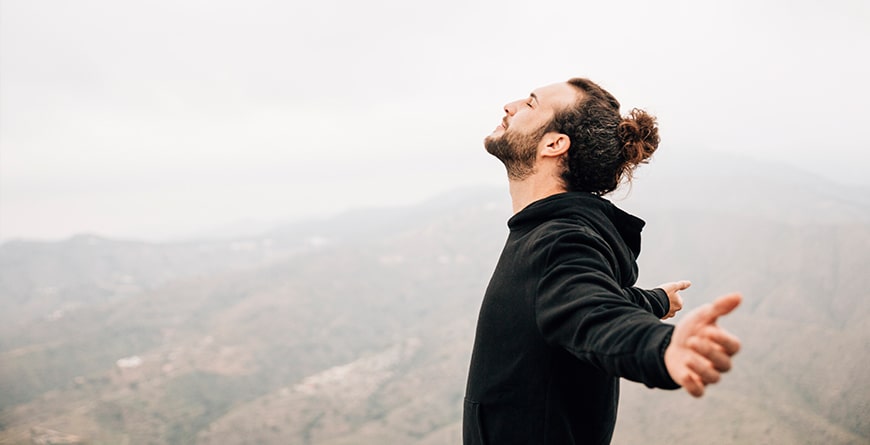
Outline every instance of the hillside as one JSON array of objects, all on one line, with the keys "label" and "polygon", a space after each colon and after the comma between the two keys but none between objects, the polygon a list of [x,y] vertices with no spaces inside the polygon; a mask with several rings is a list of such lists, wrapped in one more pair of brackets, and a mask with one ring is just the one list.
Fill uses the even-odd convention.
[{"label": "hillside", "polygon": [[[505,189],[462,190],[407,208],[360,210],[331,219],[291,225],[253,238],[153,245],[83,236],[59,243],[13,242],[0,246],[0,301],[7,309],[0,337],[0,443],[27,443],[56,434],[81,443],[421,444],[458,444],[461,404],[476,316],[484,289],[505,237],[509,205]],[[853,191],[783,168],[768,176],[764,166],[724,162],[721,174],[707,174],[701,159],[642,177],[619,205],[646,219],[640,285],[687,278],[695,284],[686,294],[687,311],[726,291],[742,290],[746,304],[722,323],[744,340],[734,371],[699,401],[678,392],[653,391],[625,381],[614,444],[720,443],[860,444],[870,441],[869,329],[864,321],[869,314],[870,204]]]}]

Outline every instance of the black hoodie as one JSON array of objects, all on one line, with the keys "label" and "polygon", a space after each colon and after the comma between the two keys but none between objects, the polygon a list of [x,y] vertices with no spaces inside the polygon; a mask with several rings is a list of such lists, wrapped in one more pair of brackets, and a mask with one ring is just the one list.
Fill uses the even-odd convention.
[{"label": "black hoodie", "polygon": [[677,388],[666,369],[662,358],[674,327],[658,320],[668,312],[668,297],[660,288],[650,291],[634,288],[643,221],[622,211],[604,199],[587,193],[560,193],[533,203],[508,220],[510,233],[484,297],[479,316],[466,393],[462,434],[466,445],[547,444],[609,444],[615,424],[620,376],[652,387]]}]

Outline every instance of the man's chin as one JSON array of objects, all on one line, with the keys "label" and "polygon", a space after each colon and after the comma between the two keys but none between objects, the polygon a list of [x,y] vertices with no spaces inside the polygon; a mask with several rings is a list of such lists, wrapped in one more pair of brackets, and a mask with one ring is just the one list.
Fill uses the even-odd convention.
[{"label": "man's chin", "polygon": [[498,157],[498,150],[497,146],[499,145],[497,141],[498,138],[494,135],[489,135],[484,138],[483,143],[485,149],[488,153]]},{"label": "man's chin", "polygon": [[484,138],[484,143],[485,147],[486,145],[494,143],[503,137],[503,131],[498,131],[502,127],[498,127],[498,128]]}]

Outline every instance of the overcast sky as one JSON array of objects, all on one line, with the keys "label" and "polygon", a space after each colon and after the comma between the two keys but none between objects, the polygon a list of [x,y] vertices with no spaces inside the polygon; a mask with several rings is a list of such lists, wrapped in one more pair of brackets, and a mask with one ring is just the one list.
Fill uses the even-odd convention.
[{"label": "overcast sky", "polygon": [[74,1],[0,0],[0,238],[60,239],[80,232],[152,240],[202,233],[238,221],[273,223],[363,206],[411,203],[463,185],[506,183],[503,167],[484,153],[481,140],[500,121],[503,103],[527,95],[533,88],[579,75],[598,81],[622,102],[624,111],[640,106],[659,116],[663,141],[656,163],[685,152],[728,153],[784,162],[846,184],[869,185],[870,139],[866,135],[870,101],[870,1],[642,1],[584,2],[442,1],[438,2],[380,1]]}]

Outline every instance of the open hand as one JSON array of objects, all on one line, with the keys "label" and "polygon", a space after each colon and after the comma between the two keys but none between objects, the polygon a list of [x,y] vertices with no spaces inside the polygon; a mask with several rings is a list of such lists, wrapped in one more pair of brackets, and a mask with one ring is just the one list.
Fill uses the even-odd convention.
[{"label": "open hand", "polygon": [[702,396],[706,385],[718,382],[722,373],[731,369],[731,357],[738,352],[740,345],[739,339],[716,325],[717,318],[734,310],[741,303],[742,295],[734,293],[720,297],[712,303],[700,307],[686,315],[675,327],[670,344],[665,352],[664,359],[666,367],[672,379],[683,387],[692,395],[696,397]]}]

